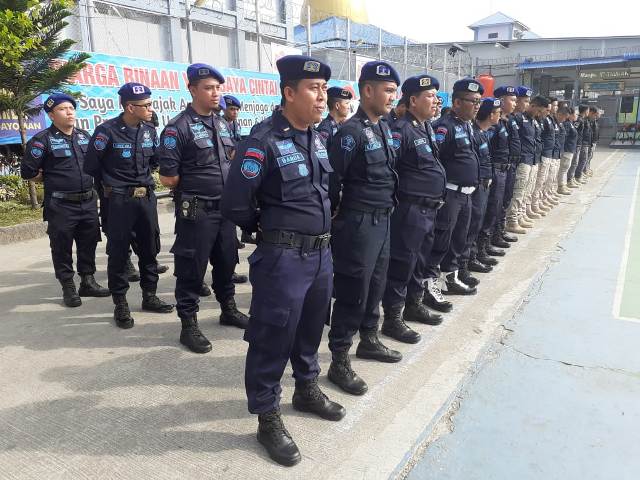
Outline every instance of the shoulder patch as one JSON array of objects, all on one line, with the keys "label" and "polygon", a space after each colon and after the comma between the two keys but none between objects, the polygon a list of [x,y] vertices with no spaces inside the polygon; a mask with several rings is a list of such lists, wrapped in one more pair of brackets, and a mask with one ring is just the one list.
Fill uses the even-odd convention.
[{"label": "shoulder patch", "polygon": [[30,151],[31,156],[35,158],[41,158],[44,152],[43,148],[45,147],[42,144],[38,142],[34,142]]},{"label": "shoulder patch", "polygon": [[345,135],[341,140],[341,145],[342,149],[348,151],[352,151],[355,147],[356,142],[355,141],[354,137],[351,135]]},{"label": "shoulder patch", "polygon": [[250,180],[256,178],[260,174],[262,167],[261,163],[260,163],[255,159],[251,157],[247,158],[244,158],[241,165],[241,172],[244,177]]},{"label": "shoulder patch", "polygon": [[98,133],[95,138],[94,141],[94,148],[99,151],[104,150],[106,147],[108,141],[108,137],[104,134],[102,133]]}]

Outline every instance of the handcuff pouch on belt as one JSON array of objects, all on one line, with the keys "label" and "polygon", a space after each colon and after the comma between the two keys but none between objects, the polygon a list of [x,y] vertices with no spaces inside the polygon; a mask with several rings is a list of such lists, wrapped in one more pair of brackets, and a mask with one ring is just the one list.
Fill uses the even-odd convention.
[{"label": "handcuff pouch on belt", "polygon": [[178,208],[178,217],[186,220],[195,221],[197,212],[198,204],[198,200],[196,196],[190,197],[183,196],[180,197]]}]

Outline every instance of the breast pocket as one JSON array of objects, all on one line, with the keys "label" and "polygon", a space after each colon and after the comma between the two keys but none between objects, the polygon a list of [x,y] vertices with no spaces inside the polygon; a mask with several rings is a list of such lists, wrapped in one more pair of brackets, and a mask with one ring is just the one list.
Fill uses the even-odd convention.
[{"label": "breast pocket", "polygon": [[434,159],[431,147],[427,144],[421,144],[416,147],[416,161],[418,169],[426,169],[429,167],[429,163],[433,162]]},{"label": "breast pocket", "polygon": [[306,162],[306,161],[283,166],[279,168],[282,180],[281,189],[281,198],[285,201],[304,197],[311,194],[311,172]]},{"label": "breast pocket", "polygon": [[366,175],[368,181],[378,181],[387,177],[387,167],[386,163],[387,159],[383,148],[379,148],[371,151],[365,151]]},{"label": "breast pocket", "polygon": [[71,170],[74,166],[72,160],[72,152],[70,147],[66,147],[62,148],[57,148],[51,151],[54,158],[54,168],[61,170]]},{"label": "breast pocket", "polygon": [[470,142],[469,138],[465,135],[466,136],[455,137],[455,141],[457,148],[462,149],[466,148],[470,146]]},{"label": "breast pocket", "polygon": [[213,141],[209,138],[202,138],[195,140],[196,152],[196,158],[197,156],[196,165],[208,165],[214,163],[214,158],[212,150],[213,146]]},{"label": "breast pocket", "polygon": [[321,174],[321,185],[327,192],[329,189],[329,180],[330,174],[334,171],[330,164],[329,158],[318,158],[319,163],[322,171]]}]

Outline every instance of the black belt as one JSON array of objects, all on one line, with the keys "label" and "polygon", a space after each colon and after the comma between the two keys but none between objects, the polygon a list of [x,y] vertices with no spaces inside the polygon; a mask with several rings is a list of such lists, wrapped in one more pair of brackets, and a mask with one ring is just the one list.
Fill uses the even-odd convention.
[{"label": "black belt", "polygon": [[498,163],[494,164],[494,166],[495,169],[501,172],[505,172],[509,170],[511,166],[511,164],[509,163]]},{"label": "black belt", "polygon": [[209,197],[204,197],[196,195],[188,194],[179,194],[176,199],[176,204],[181,205],[181,208],[188,208],[188,205],[185,207],[182,202],[194,202],[197,208],[202,208],[206,210],[219,210],[221,201],[220,199],[212,199]]},{"label": "black belt", "polygon": [[258,232],[258,241],[263,241],[270,244],[279,245],[289,248],[318,249],[327,248],[330,244],[331,235],[328,233],[316,236],[312,235],[305,235],[294,232],[276,230],[271,231],[266,231]]},{"label": "black belt", "polygon": [[406,202],[438,210],[445,204],[444,200],[436,200],[420,196],[413,195],[401,193],[399,193],[398,197],[400,201]]},{"label": "black belt", "polygon": [[81,202],[93,199],[94,195],[94,189],[89,191],[73,193],[54,191],[51,195],[52,198],[61,199],[67,201],[77,202]]},{"label": "black belt", "polygon": [[353,211],[359,213],[364,213],[378,215],[390,215],[393,211],[393,207],[383,208],[377,208],[379,209],[374,208],[362,207],[355,208],[341,205],[339,210],[348,210]]},{"label": "black belt", "polygon": [[114,193],[116,194],[125,195],[129,197],[142,198],[150,195],[151,189],[146,186],[118,187],[104,186],[105,197],[107,197]]}]

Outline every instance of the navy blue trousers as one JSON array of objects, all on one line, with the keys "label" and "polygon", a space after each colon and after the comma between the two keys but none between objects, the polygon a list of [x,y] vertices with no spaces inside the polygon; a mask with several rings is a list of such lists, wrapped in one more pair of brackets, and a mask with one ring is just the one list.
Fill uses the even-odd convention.
[{"label": "navy blue trousers", "polygon": [[479,234],[482,228],[488,201],[490,194],[490,187],[486,187],[482,184],[472,193],[471,198],[472,205],[471,212],[471,218],[467,234],[465,249],[458,262],[460,267],[465,267],[470,259],[475,259],[477,252],[476,242]]},{"label": "navy blue trousers", "polygon": [[[493,174],[493,178],[488,199],[481,232],[486,236],[490,236],[498,229],[502,216],[508,176],[508,172],[495,169]],[[511,193],[514,188],[512,186]]]},{"label": "navy blue trousers", "polygon": [[156,257],[160,249],[160,242],[157,212],[157,201],[154,193],[150,192],[146,197],[138,198],[112,192],[109,198],[108,218],[107,223],[108,285],[112,295],[124,295],[128,291],[129,285],[126,265],[132,240],[132,235],[135,235],[138,248],[137,254],[139,259],[140,281],[141,288],[145,291],[156,291],[158,278]]},{"label": "navy blue trousers", "polygon": [[425,278],[437,278],[440,272],[452,272],[459,269],[459,258],[463,253],[466,246],[468,230],[471,218],[472,196],[447,189],[444,206],[437,212],[434,245],[425,266],[424,272]]},{"label": "navy blue trousers", "polygon": [[384,292],[390,253],[390,213],[368,213],[342,208],[332,224],[332,245],[334,264],[334,301],[329,336],[329,347],[331,351],[348,351],[352,344],[352,339],[356,332],[377,330],[380,313],[379,308]]},{"label": "navy blue trousers", "polygon": [[329,248],[305,251],[267,244],[262,242],[248,259],[250,266],[250,279],[253,289],[249,325],[244,336],[249,345],[246,358],[245,383],[249,411],[254,414],[266,413],[279,405],[281,390],[280,381],[288,361],[292,361],[293,375],[297,383],[315,379],[320,373],[317,353],[325,323],[329,316],[333,273],[331,252]]},{"label": "navy blue trousers", "polygon": [[435,221],[437,210],[422,206],[401,201],[393,213],[391,219],[390,248],[390,258],[384,295],[381,303],[385,309],[404,304],[406,299],[415,299],[422,295],[423,289],[423,283],[421,267],[421,259],[425,259],[430,254],[434,240]]},{"label": "navy blue trousers", "polygon": [[236,231],[235,225],[222,217],[218,210],[204,208],[199,206],[196,215],[196,219],[187,219],[177,216],[175,225],[176,237],[171,251],[174,255],[174,274],[176,278],[175,294],[177,311],[180,318],[189,318],[198,312],[200,299],[199,293],[202,287],[203,280],[209,263],[214,267],[212,271],[212,286],[217,300],[221,302],[235,295],[235,286],[232,281],[232,277],[238,258]]}]

